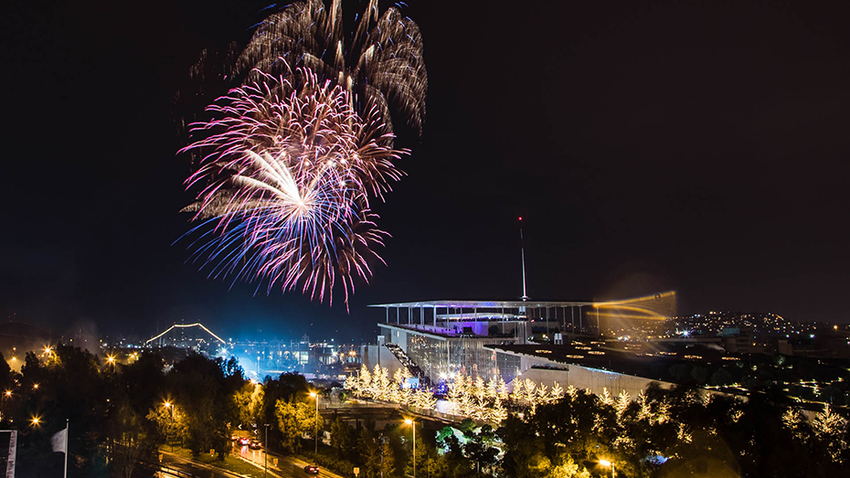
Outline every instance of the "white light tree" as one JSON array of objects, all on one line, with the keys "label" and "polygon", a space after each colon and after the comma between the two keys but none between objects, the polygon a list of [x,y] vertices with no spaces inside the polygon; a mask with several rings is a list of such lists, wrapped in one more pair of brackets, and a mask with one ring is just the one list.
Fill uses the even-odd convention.
[{"label": "white light tree", "polygon": [[848,444],[844,438],[847,432],[848,422],[838,414],[832,411],[829,404],[825,404],[823,411],[816,414],[811,421],[811,427],[816,439],[826,450],[831,459],[836,462],[841,463],[843,451],[848,448]]}]

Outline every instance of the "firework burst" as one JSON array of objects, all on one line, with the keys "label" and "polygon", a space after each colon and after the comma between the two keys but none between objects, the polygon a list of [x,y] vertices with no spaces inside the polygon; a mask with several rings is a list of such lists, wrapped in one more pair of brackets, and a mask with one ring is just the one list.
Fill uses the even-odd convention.
[{"label": "firework burst", "polygon": [[[392,7],[380,14],[377,0],[369,0],[353,34],[344,34],[341,0],[299,0],[262,20],[244,50],[230,49],[223,57],[205,52],[190,74],[214,91],[219,84],[241,84],[206,108],[208,119],[191,124],[192,143],[183,149],[198,158],[198,170],[187,179],[187,187],[200,190],[195,203],[186,208],[200,224],[192,230],[194,259],[203,263],[211,276],[258,282],[268,292],[277,285],[285,291],[300,287],[305,294],[332,302],[335,289],[340,283],[346,305],[356,279],[370,280],[370,262],[382,260],[374,251],[389,236],[375,225],[377,216],[371,212],[370,201],[383,199],[391,184],[403,175],[393,162],[408,151],[394,149],[391,107],[407,118],[409,124],[421,133],[427,80],[418,25]],[[203,86],[195,95],[186,95],[187,101],[205,98]]]},{"label": "firework burst", "polygon": [[201,137],[181,151],[197,151],[203,155],[198,169],[187,181],[187,187],[204,185],[195,204],[188,208],[202,224],[196,228],[195,257],[209,266],[211,276],[233,275],[236,279],[264,282],[269,292],[276,284],[288,291],[300,284],[304,293],[332,303],[334,286],[341,281],[345,304],[354,288],[353,278],[359,277],[367,281],[371,275],[368,258],[380,259],[373,247],[381,245],[387,234],[377,228],[369,208],[370,198],[380,198],[402,174],[392,163],[407,151],[392,149],[393,134],[387,132],[380,111],[374,106],[362,115],[354,111],[349,91],[328,81],[321,82],[309,69],[300,68],[284,78],[257,71],[249,84],[235,89],[207,108],[212,119],[192,125],[192,135]]},{"label": "firework burst", "polygon": [[350,93],[350,98],[359,112],[377,110],[391,131],[390,103],[407,117],[409,123],[421,133],[428,82],[423,55],[422,40],[418,26],[393,6],[379,15],[378,0],[369,0],[364,13],[359,16],[354,35],[346,35],[343,26],[342,0],[332,0],[328,6],[323,0],[303,0],[294,3],[271,15],[259,24],[253,37],[239,57],[234,70],[237,77],[263,72],[279,75],[288,75],[290,65],[309,68],[322,78],[332,81]]}]

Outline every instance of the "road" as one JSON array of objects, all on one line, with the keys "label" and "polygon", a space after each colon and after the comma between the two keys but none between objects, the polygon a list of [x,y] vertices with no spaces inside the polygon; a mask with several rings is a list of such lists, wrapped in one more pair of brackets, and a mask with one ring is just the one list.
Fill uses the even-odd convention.
[{"label": "road", "polygon": [[[138,465],[133,476],[144,477],[154,476],[158,478],[245,478],[242,475],[213,466],[196,462],[187,458],[160,450],[161,463],[157,464]],[[303,468],[309,464],[297,458],[270,453],[268,457],[268,463],[267,474],[268,478],[311,478],[318,475],[308,475]],[[258,471],[263,471],[265,456],[263,450],[251,450],[247,446],[239,448],[235,446],[232,451],[233,456],[257,467]],[[323,468],[318,476],[322,478],[344,478]]]},{"label": "road", "polygon": [[134,475],[140,476],[150,476],[151,467],[156,470],[155,477],[160,478],[242,478],[241,475],[204,464],[194,462],[188,459],[166,452],[160,452],[161,456],[161,461],[159,465],[153,463],[149,466],[138,466]]},{"label": "road", "polygon": [[[309,464],[295,457],[287,456],[282,456],[275,453],[269,453],[268,458],[268,473],[270,477],[289,478],[306,478],[318,475],[308,475],[303,468]],[[248,447],[244,446],[238,449],[234,447],[233,451],[233,455],[257,466],[262,469],[264,465],[264,450],[250,450]],[[341,476],[321,468],[319,476],[323,478],[343,478]]]}]

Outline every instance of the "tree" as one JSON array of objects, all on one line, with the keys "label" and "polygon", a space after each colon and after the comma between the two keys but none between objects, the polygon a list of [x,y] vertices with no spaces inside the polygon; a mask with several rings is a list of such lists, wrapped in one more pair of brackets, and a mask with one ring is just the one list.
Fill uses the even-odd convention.
[{"label": "tree", "polygon": [[277,415],[277,404],[279,400],[288,401],[299,396],[303,397],[307,395],[309,390],[306,380],[302,375],[295,373],[283,373],[276,379],[267,376],[263,384],[263,395],[257,423],[269,424],[267,446],[274,447],[278,444],[282,445],[283,438]]},{"label": "tree", "polygon": [[364,473],[367,478],[376,478],[381,476],[382,450],[380,446],[366,429],[363,429],[359,442],[362,444],[358,447],[361,452],[361,462],[364,466]]},{"label": "tree", "polygon": [[708,376],[708,371],[704,367],[698,366],[694,366],[690,373],[691,377],[696,382],[694,383],[700,384],[704,382]]},{"label": "tree", "polygon": [[384,440],[381,449],[381,454],[382,458],[380,466],[380,476],[385,478],[396,476],[395,460],[392,448],[390,444],[387,440]]},{"label": "tree", "polygon": [[728,371],[723,368],[718,368],[711,376],[709,381],[710,385],[717,386],[725,385],[731,383],[732,383],[733,379],[732,375]]},{"label": "tree", "polygon": [[841,464],[848,449],[848,444],[846,440],[848,431],[848,422],[843,418],[832,410],[830,406],[826,403],[823,410],[815,415],[811,422],[813,437],[816,441],[817,447],[830,461]]},{"label": "tree", "polygon": [[237,423],[244,429],[252,429],[265,422],[262,418],[262,411],[264,399],[264,387],[260,384],[256,384],[249,382],[245,382],[240,389],[235,392],[235,402],[237,409],[238,416]]},{"label": "tree", "polygon": [[128,400],[128,404],[134,414],[140,418],[139,424],[144,434],[143,439],[156,443],[160,438],[157,434],[157,424],[147,418],[149,411],[162,405],[165,385],[164,360],[160,356],[152,352],[143,351],[133,363],[120,368],[120,376],[117,382]]},{"label": "tree", "polygon": [[688,364],[680,363],[674,365],[670,367],[669,371],[670,377],[671,375],[676,382],[683,382],[686,378],[690,377],[690,367]]},{"label": "tree", "polygon": [[425,467],[428,454],[428,450],[425,443],[422,439],[421,435],[417,434],[416,439],[415,454],[412,446],[413,440],[410,441],[411,446],[405,447],[406,451],[405,455],[410,458],[406,460],[405,473],[407,475],[413,475],[413,464],[415,460],[415,464],[421,475],[424,465]]},{"label": "tree", "polygon": [[307,402],[293,398],[287,401],[280,399],[276,405],[276,414],[277,422],[281,435],[281,446],[287,451],[293,453],[302,450],[301,437],[307,433],[315,439],[315,433],[318,419],[318,429],[321,430],[323,426],[323,421],[321,415],[317,415],[313,407]]},{"label": "tree", "polygon": [[129,403],[128,397],[123,396],[120,404],[116,404],[116,412],[110,423],[109,438],[109,447],[113,472],[113,476],[120,478],[132,478],[136,466],[141,459],[150,456],[154,449],[154,441],[145,439],[140,423],[143,418],[136,414]]},{"label": "tree", "polygon": [[0,392],[10,389],[14,382],[14,375],[9,365],[2,353],[0,353]]},{"label": "tree", "polygon": [[546,458],[544,443],[539,437],[535,436],[531,428],[515,415],[511,414],[503,423],[498,432],[503,441],[505,448],[505,453],[501,461],[501,466],[507,476],[518,478],[534,478],[542,476],[550,465],[550,461]]},{"label": "tree", "polygon": [[194,352],[174,365],[167,377],[174,399],[174,406],[185,415],[185,443],[195,456],[207,450],[214,449],[222,459],[230,448],[228,424],[238,420],[238,411],[234,400],[235,392],[243,386],[244,382],[240,369],[234,366],[233,360],[226,362],[220,358],[212,360]]},{"label": "tree", "polygon": [[555,460],[550,462],[550,467],[541,475],[547,478],[591,478],[590,472],[584,467],[574,462],[571,456],[567,453],[563,453]]},{"label": "tree", "polygon": [[155,424],[157,435],[157,442],[164,440],[173,443],[176,439],[182,443],[186,436],[187,428],[187,420],[182,407],[178,407],[169,402],[169,406],[161,404],[152,408],[146,416],[146,419]]},{"label": "tree", "polygon": [[492,446],[495,439],[495,433],[490,425],[484,425],[477,429],[469,429],[463,433],[467,441],[463,447],[464,455],[470,459],[473,463],[477,472],[488,471],[495,465],[499,450]]},{"label": "tree", "polygon": [[331,440],[331,446],[336,449],[339,456],[343,457],[350,458],[351,452],[355,447],[355,445],[352,428],[348,424],[347,422],[337,417],[331,422],[330,428]]}]

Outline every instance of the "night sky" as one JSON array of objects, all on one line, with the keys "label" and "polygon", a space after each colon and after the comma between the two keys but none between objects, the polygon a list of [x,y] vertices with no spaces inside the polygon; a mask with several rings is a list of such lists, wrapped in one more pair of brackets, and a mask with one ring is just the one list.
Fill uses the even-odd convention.
[{"label": "night sky", "polygon": [[[631,2],[448,2],[409,0],[404,12],[422,28],[430,84],[424,133],[421,139],[398,123],[399,145],[414,152],[399,163],[408,174],[378,208],[381,226],[392,235],[370,285],[360,284],[347,312],[341,302],[331,307],[295,293],[254,294],[256,285],[210,280],[191,263],[184,244],[172,245],[190,226],[179,210],[194,198],[181,185],[190,170],[189,157],[175,153],[186,141],[178,132],[175,94],[187,87],[189,69],[202,50],[246,38],[268,4],[252,1],[56,1],[6,0],[0,8],[0,57],[3,87],[2,233],[0,237],[0,312],[4,319],[39,324],[60,334],[83,329],[148,336],[172,323],[201,321],[230,338],[261,332],[279,338],[373,339],[381,313],[365,304],[434,299],[517,299],[521,294],[518,216],[524,217],[530,297],[543,300],[596,300],[677,290],[681,315],[716,310],[776,312],[789,319],[850,322],[850,200],[847,190],[850,153],[850,4],[846,2]],[[345,8],[359,10],[361,2],[350,0]]]}]

